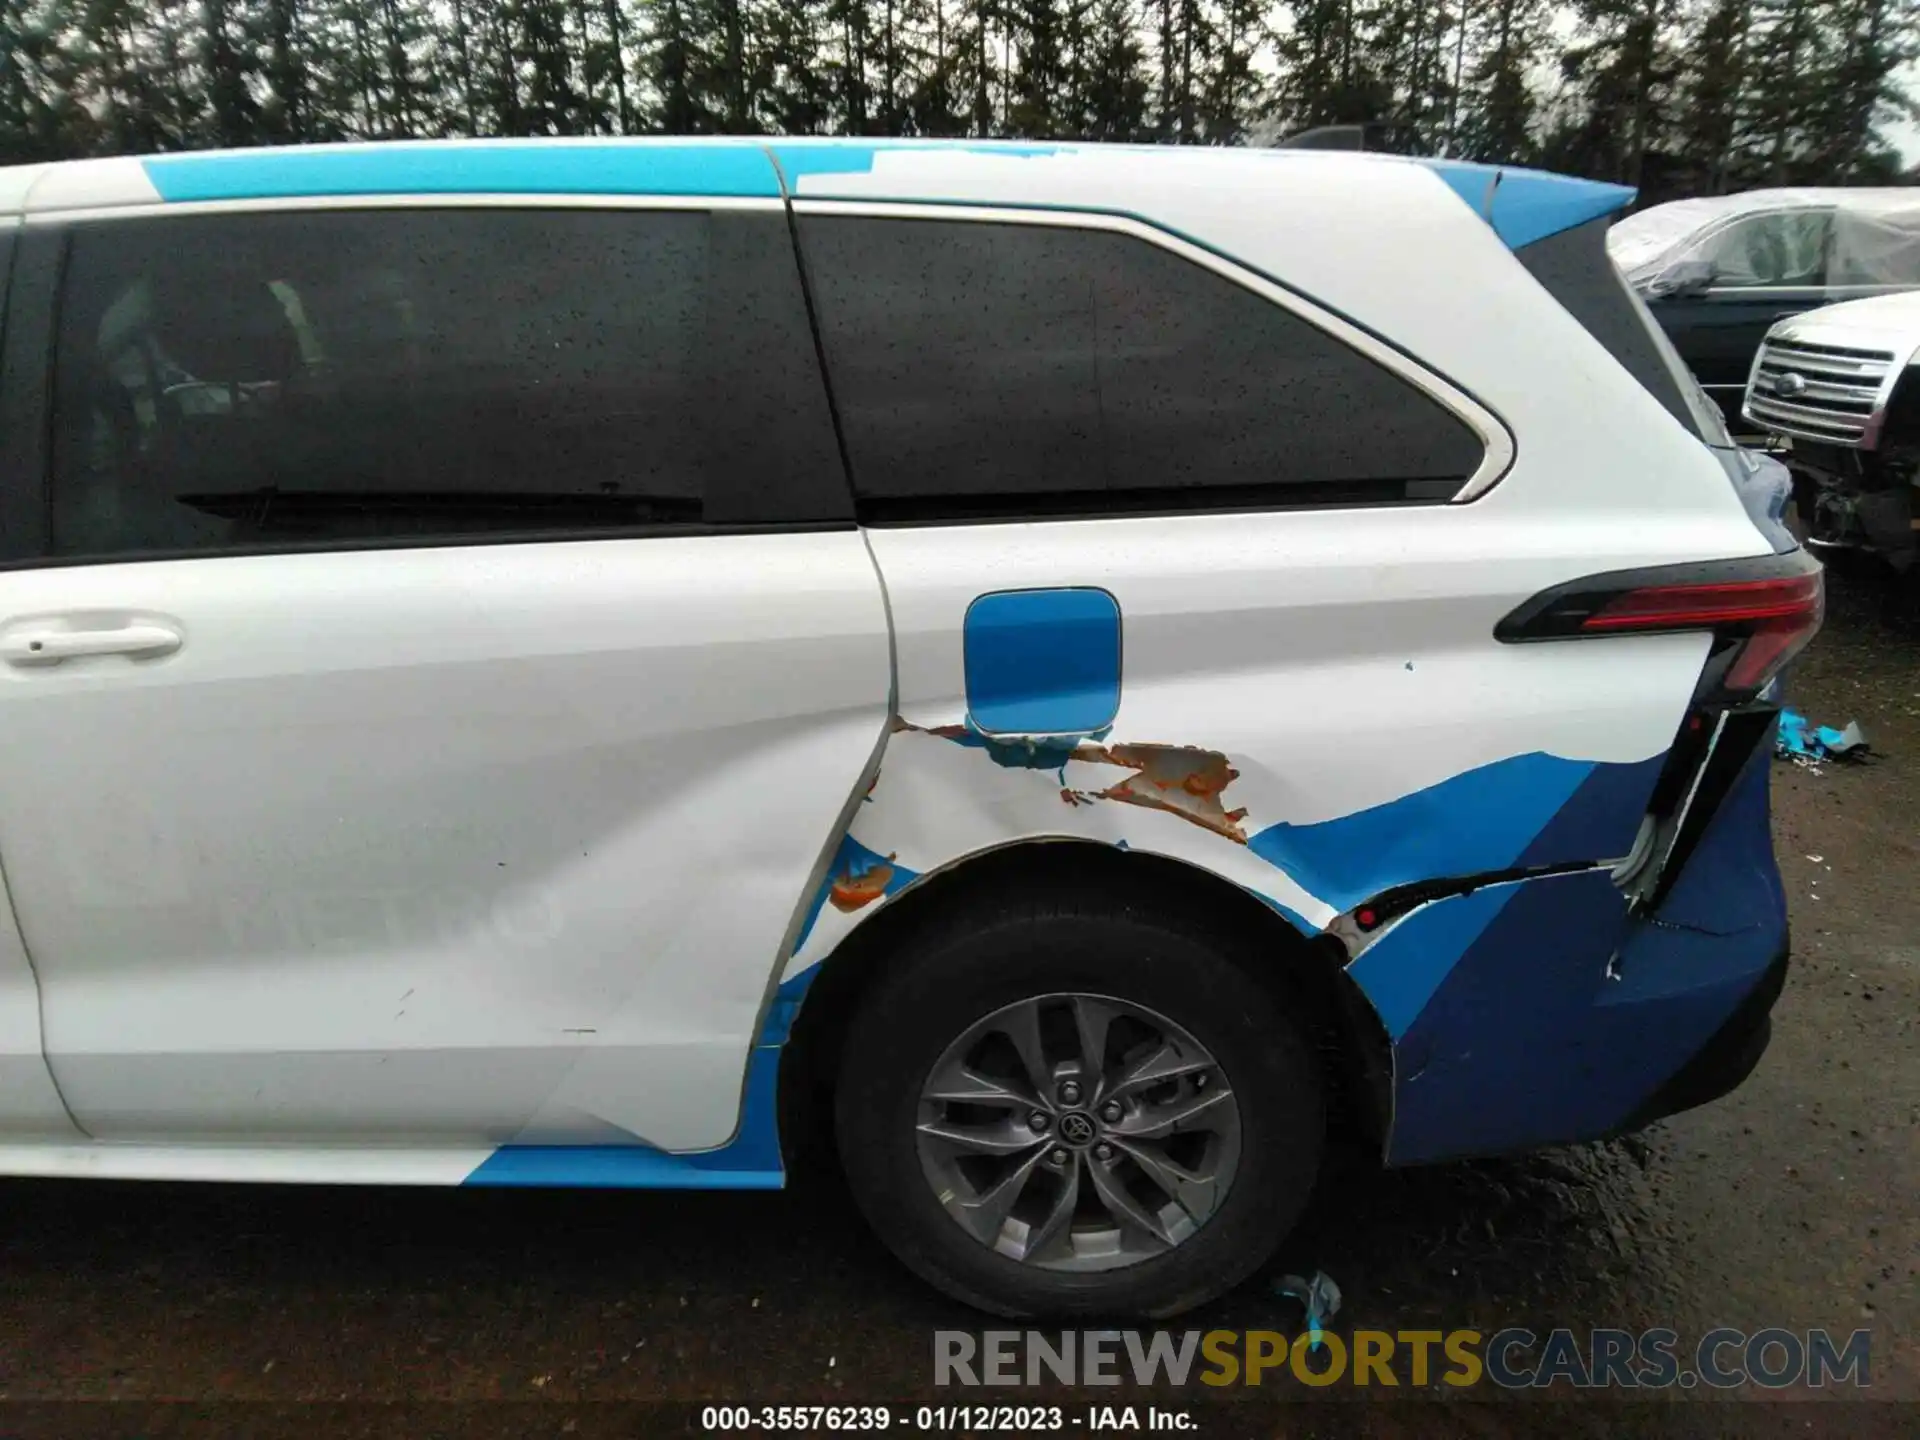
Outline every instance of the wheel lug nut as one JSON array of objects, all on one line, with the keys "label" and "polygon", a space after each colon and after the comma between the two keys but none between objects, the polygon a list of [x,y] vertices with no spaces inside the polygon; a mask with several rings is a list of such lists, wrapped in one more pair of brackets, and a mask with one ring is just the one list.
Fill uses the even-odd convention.
[{"label": "wheel lug nut", "polygon": [[1065,1165],[1069,1157],[1068,1151],[1063,1148],[1054,1148],[1047,1157],[1049,1165],[1058,1168]]},{"label": "wheel lug nut", "polygon": [[1047,1131],[1050,1125],[1050,1118],[1048,1114],[1042,1111],[1034,1111],[1029,1118],[1029,1128],[1038,1133],[1043,1133]]},{"label": "wheel lug nut", "polygon": [[1117,1123],[1121,1120],[1123,1112],[1120,1104],[1116,1101],[1110,1101],[1101,1109],[1101,1118],[1108,1123]]},{"label": "wheel lug nut", "polygon": [[1061,1084],[1059,1088],[1059,1095],[1062,1102],[1069,1104],[1077,1103],[1081,1095],[1081,1088],[1077,1082],[1068,1081]]},{"label": "wheel lug nut", "polygon": [[1111,1160],[1114,1154],[1114,1148],[1110,1143],[1102,1142],[1094,1147],[1093,1154],[1096,1159],[1103,1162]]}]

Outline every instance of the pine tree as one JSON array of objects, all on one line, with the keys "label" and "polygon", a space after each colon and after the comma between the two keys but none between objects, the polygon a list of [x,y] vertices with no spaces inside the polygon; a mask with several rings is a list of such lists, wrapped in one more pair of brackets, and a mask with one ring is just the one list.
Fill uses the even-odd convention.
[{"label": "pine tree", "polygon": [[[1561,72],[1574,87],[1580,107],[1545,144],[1546,158],[1551,167],[1640,187],[1649,153],[1668,139],[1679,62],[1676,0],[1579,0],[1579,41],[1561,55]],[[1796,5],[1809,0],[1787,0]]]},{"label": "pine tree", "polygon": [[696,133],[701,117],[692,86],[698,63],[694,55],[695,39],[683,0],[650,0],[651,26],[642,66],[656,97],[652,126],[669,134]]},{"label": "pine tree", "polygon": [[744,0],[690,0],[689,17],[695,41],[690,48],[689,86],[700,118],[699,129],[713,133],[748,133],[753,129],[748,85],[750,65],[748,23]]},{"label": "pine tree", "polygon": [[1062,133],[1061,105],[1066,100],[1068,67],[1067,42],[1067,17],[1062,0],[1007,0],[1005,15],[1015,54],[1015,65],[1008,84],[1011,94],[1006,127],[1008,134],[1032,138],[1052,138]]},{"label": "pine tree", "polygon": [[516,42],[515,50],[524,79],[520,116],[525,134],[566,136],[583,133],[586,105],[575,82],[563,0],[507,0]]},{"label": "pine tree", "polygon": [[1145,66],[1146,53],[1131,0],[1099,0],[1089,16],[1085,59],[1078,72],[1078,91],[1070,106],[1076,134],[1092,140],[1130,142],[1146,139],[1149,84]]},{"label": "pine tree", "polygon": [[1353,0],[1304,0],[1295,8],[1293,29],[1275,39],[1283,73],[1277,96],[1282,118],[1295,129],[1329,124],[1366,122],[1391,117],[1396,106],[1392,83],[1377,71],[1364,46],[1365,11],[1357,11]]},{"label": "pine tree", "polygon": [[80,70],[69,43],[73,16],[62,0],[0,0],[0,163],[24,162],[87,153],[94,131],[92,118],[75,93]]},{"label": "pine tree", "polygon": [[207,140],[214,145],[239,146],[257,142],[261,134],[260,110],[250,91],[250,76],[259,67],[249,48],[247,35],[234,10],[233,0],[201,0],[202,24],[200,66],[205,77],[209,106]]},{"label": "pine tree", "polygon": [[773,0],[763,17],[763,41],[757,53],[755,91],[758,120],[765,129],[778,134],[814,134],[826,131],[832,115],[833,90],[823,65],[821,0]]},{"label": "pine tree", "polygon": [[1820,98],[1834,63],[1833,37],[1825,23],[1823,0],[1755,0],[1751,47],[1752,81],[1748,93],[1743,124],[1753,183],[1776,185],[1792,183],[1810,172],[1809,159],[1822,146]]},{"label": "pine tree", "polygon": [[952,97],[961,123],[959,133],[985,138],[995,133],[996,117],[993,97],[1003,84],[994,29],[997,15],[996,0],[960,0],[953,46]]},{"label": "pine tree", "polygon": [[1823,88],[1823,138],[1810,157],[1815,165],[1824,167],[1836,180],[1849,183],[1886,182],[1898,169],[1897,161],[1877,135],[1877,127],[1895,93],[1893,77],[1900,67],[1912,60],[1915,13],[1911,0],[1838,0],[1839,54]]},{"label": "pine tree", "polygon": [[1677,115],[1677,152],[1693,185],[1709,195],[1727,192],[1736,169],[1736,141],[1740,132],[1741,113],[1749,85],[1748,44],[1753,21],[1754,0],[1711,0],[1691,37],[1682,74]]},{"label": "pine tree", "polygon": [[1480,10],[1473,31],[1475,59],[1465,76],[1459,130],[1451,152],[1474,160],[1525,165],[1534,161],[1537,147],[1533,132],[1537,102],[1528,71],[1545,38],[1547,24],[1545,0],[1492,0]]},{"label": "pine tree", "polygon": [[827,15],[830,37],[825,71],[833,78],[839,132],[851,135],[866,135],[871,133],[871,46],[868,10],[864,0],[827,0]]},{"label": "pine tree", "polygon": [[1265,0],[1221,0],[1214,30],[1216,40],[1206,72],[1199,104],[1200,137],[1212,144],[1237,144],[1244,138],[1247,123],[1260,107],[1262,82],[1254,64]]},{"label": "pine tree", "polygon": [[262,138],[269,143],[280,144],[326,138],[317,119],[311,75],[318,57],[317,37],[312,33],[303,0],[265,0],[255,19],[263,42],[261,80],[265,91],[260,120]]}]

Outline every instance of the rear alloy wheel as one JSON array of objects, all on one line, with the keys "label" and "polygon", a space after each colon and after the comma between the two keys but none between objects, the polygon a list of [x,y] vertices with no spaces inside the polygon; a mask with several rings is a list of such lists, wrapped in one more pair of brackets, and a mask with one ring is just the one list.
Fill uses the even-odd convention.
[{"label": "rear alloy wheel", "polygon": [[1319,1069],[1278,987],[1256,979],[1255,967],[1285,965],[1288,955],[1233,956],[1227,946],[1170,928],[1160,916],[1079,912],[1057,905],[1003,908],[966,925],[922,934],[906,953],[889,957],[847,1034],[835,1107],[840,1153],[854,1197],[888,1246],[923,1277],[966,1302],[1005,1315],[1169,1315],[1213,1297],[1255,1270],[1299,1215],[1317,1172],[1323,1122]]},{"label": "rear alloy wheel", "polygon": [[1237,1102],[1214,1057],[1181,1027],[1152,1010],[1105,995],[1050,994],[1016,1002],[972,1025],[947,1048],[923,1087],[917,1146],[925,1179],[961,1229],[994,1252],[1026,1264],[1064,1271],[1108,1270],[1168,1252],[1192,1237],[1231,1187],[1241,1145]]}]

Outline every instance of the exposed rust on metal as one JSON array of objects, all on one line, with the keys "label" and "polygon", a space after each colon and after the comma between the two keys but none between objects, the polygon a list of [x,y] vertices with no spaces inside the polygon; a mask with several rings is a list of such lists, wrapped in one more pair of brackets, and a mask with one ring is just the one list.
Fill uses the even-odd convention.
[{"label": "exposed rust on metal", "polygon": [[1243,845],[1248,839],[1241,824],[1248,812],[1243,808],[1227,811],[1222,795],[1239,774],[1223,754],[1194,747],[1135,743],[1106,746],[1079,746],[1072,757],[1083,762],[1112,764],[1130,769],[1135,773],[1097,793],[1102,798],[1167,811]]},{"label": "exposed rust on metal", "polygon": [[1239,774],[1223,753],[1197,747],[1151,743],[1101,744],[1091,740],[988,736],[957,723],[925,728],[895,716],[893,731],[914,731],[981,748],[998,764],[1040,769],[1060,769],[1063,781],[1067,762],[1118,766],[1133,773],[1102,789],[1077,789],[1063,783],[1059,789],[1060,800],[1071,807],[1107,800],[1165,811],[1240,844],[1246,844],[1246,808],[1227,809],[1222,796]]},{"label": "exposed rust on metal", "polygon": [[890,853],[884,862],[876,862],[858,874],[847,873],[834,877],[829,888],[829,899],[834,908],[844,913],[851,913],[882,897],[894,874],[893,862],[898,855]]}]

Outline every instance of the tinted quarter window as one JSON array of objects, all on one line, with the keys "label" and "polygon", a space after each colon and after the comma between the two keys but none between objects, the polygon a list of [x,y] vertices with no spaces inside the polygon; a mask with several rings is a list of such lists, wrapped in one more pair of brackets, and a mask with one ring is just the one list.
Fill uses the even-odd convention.
[{"label": "tinted quarter window", "polygon": [[74,230],[57,332],[52,549],[70,555],[829,519],[847,509],[785,226],[779,216],[584,210],[405,210],[188,216],[83,225]]},{"label": "tinted quarter window", "polygon": [[1484,447],[1470,429],[1417,388],[1297,316],[1225,277],[1131,234],[1056,226],[808,215],[799,221],[857,494],[872,519],[1035,513],[1087,513],[1447,497],[1477,468]]}]

